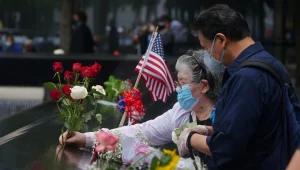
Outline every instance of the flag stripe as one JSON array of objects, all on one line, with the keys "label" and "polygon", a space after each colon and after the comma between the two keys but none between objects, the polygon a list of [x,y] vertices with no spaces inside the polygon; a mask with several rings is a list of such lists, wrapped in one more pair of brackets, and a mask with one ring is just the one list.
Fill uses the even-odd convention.
[{"label": "flag stripe", "polygon": [[164,60],[164,53],[163,49],[162,40],[160,34],[155,34],[155,38],[152,47],[151,51],[146,54],[149,54],[148,57],[144,56],[141,59],[135,69],[136,72],[140,72],[144,64],[144,67],[142,71],[142,75],[141,77],[150,93],[151,97],[153,101],[161,100],[164,102],[166,102],[169,95],[174,91],[175,91],[175,84],[173,78],[171,74],[168,66]]},{"label": "flag stripe", "polygon": [[[162,81],[163,81],[168,85],[169,89],[170,92],[175,91],[172,89],[175,89],[175,86],[173,78],[170,73],[169,69],[165,63],[163,64],[159,63],[161,64],[154,63],[154,61],[158,61],[160,59],[156,57],[157,56],[151,54],[149,57],[148,61],[147,59],[147,64],[144,68],[143,72],[149,73],[149,76],[154,76],[158,78]],[[139,69],[141,69],[142,65],[143,62],[140,62],[137,67]],[[141,61],[144,61],[142,58]],[[154,73],[156,74],[151,74]],[[162,68],[163,66],[163,70]]]}]

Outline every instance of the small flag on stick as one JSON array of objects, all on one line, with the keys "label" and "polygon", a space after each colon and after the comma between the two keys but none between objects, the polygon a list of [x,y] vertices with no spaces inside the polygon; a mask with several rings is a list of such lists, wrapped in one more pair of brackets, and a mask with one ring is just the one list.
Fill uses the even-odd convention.
[{"label": "small flag on stick", "polygon": [[174,91],[175,91],[175,85],[174,80],[168,67],[165,61],[164,54],[162,39],[161,35],[159,33],[155,32],[154,34],[153,43],[149,45],[150,51],[148,48],[146,55],[142,57],[135,69],[135,71],[140,73],[141,77],[144,81],[148,90],[149,90],[153,101],[161,100],[165,102],[170,94]]}]

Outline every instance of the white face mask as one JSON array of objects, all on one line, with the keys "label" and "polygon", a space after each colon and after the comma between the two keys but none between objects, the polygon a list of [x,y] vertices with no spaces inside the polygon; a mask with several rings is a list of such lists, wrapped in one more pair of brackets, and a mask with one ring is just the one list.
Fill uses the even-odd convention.
[{"label": "white face mask", "polygon": [[222,64],[224,56],[224,52],[225,50],[223,49],[221,57],[221,61],[217,61],[217,60],[213,58],[212,53],[214,46],[215,42],[215,38],[214,38],[210,52],[210,54],[208,53],[205,54],[204,58],[204,62],[205,64],[210,70],[211,71],[215,73],[222,73],[224,72],[226,67]]}]

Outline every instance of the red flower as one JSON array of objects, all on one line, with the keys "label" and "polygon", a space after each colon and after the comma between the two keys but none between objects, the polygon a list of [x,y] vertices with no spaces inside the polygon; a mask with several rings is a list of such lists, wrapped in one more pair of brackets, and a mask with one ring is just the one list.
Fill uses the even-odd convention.
[{"label": "red flower", "polygon": [[106,150],[115,152],[116,148],[116,145],[119,140],[117,137],[102,130],[96,133],[96,138],[99,144],[100,145],[96,146],[95,150],[96,152],[100,152],[100,153]]},{"label": "red flower", "polygon": [[85,67],[81,67],[80,73],[82,77],[85,77],[85,75],[86,77],[85,70],[90,67],[87,66],[83,66]]},{"label": "red flower", "polygon": [[92,67],[97,73],[101,71],[100,70],[102,66],[96,62],[95,62],[93,66],[92,64]]},{"label": "red flower", "polygon": [[62,93],[66,95],[70,95],[71,91],[70,89],[72,88],[72,85],[67,84],[69,85],[64,85],[62,88]]},{"label": "red flower", "polygon": [[50,98],[55,101],[58,101],[61,97],[61,95],[59,91],[57,90],[59,89],[53,89],[50,93]]},{"label": "red flower", "polygon": [[95,70],[91,67],[82,67],[81,74],[83,76],[90,78],[95,78],[97,74],[96,70]]},{"label": "red flower", "polygon": [[73,71],[76,72],[80,72],[81,70],[82,64],[80,63],[74,63],[72,69],[73,67]]},{"label": "red flower", "polygon": [[53,71],[56,72],[61,72],[63,68],[62,63],[60,62],[54,62],[53,65]]},{"label": "red flower", "polygon": [[74,77],[74,73],[70,71],[65,71],[64,74],[64,80],[67,81],[72,81]]}]

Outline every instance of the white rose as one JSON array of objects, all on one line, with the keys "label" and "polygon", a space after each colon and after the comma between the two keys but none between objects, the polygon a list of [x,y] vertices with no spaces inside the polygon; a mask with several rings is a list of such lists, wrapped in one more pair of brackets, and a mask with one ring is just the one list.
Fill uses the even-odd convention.
[{"label": "white rose", "polygon": [[70,96],[74,99],[84,99],[88,94],[88,93],[86,88],[81,86],[73,86],[75,87],[71,88],[71,92]]},{"label": "white rose", "polygon": [[[92,89],[94,89],[98,92],[104,95],[106,95],[106,93],[104,89],[101,85],[95,85],[97,86],[92,86]],[[94,94],[94,97],[99,97],[99,95],[98,94]]]},{"label": "white rose", "polygon": [[178,139],[176,134],[175,131],[175,129],[172,133],[172,140],[176,145],[178,143]]}]

